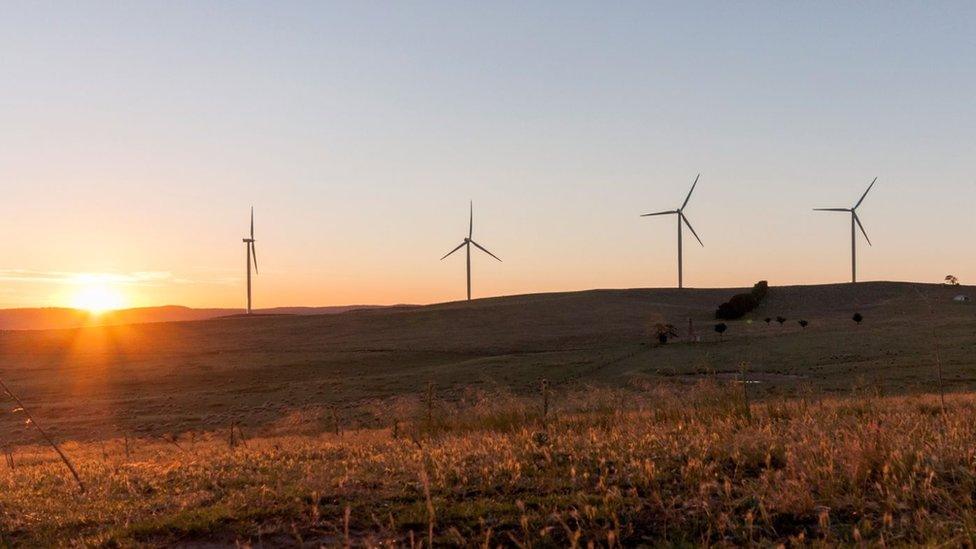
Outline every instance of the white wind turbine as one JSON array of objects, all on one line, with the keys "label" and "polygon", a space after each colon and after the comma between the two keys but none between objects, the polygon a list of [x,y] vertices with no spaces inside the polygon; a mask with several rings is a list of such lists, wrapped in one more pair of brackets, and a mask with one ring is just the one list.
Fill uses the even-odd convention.
[{"label": "white wind turbine", "polygon": [[473,230],[473,202],[468,206],[470,207],[469,228],[469,235],[455,248],[442,257],[441,260],[445,259],[463,247],[466,247],[467,265],[467,300],[471,301],[471,245],[473,245],[490,256],[501,262],[502,260],[476,242],[472,240]]},{"label": "white wind turbine", "polygon": [[851,215],[851,245],[852,267],[852,283],[856,283],[857,279],[856,260],[856,229],[859,228],[869,245],[872,245],[870,240],[856,212],[857,208],[861,205],[865,198],[872,188],[877,180],[876,176],[870,184],[866,191],[852,208],[815,208],[814,211],[849,212]]},{"label": "white wind turbine", "polygon": [[254,211],[252,205],[250,217],[250,237],[242,239],[245,244],[246,252],[246,314],[251,314],[252,310],[252,286],[251,267],[253,261],[254,273],[258,274],[258,267],[257,265],[254,232]]},{"label": "white wind turbine", "polygon": [[677,219],[678,257],[678,287],[683,289],[683,224],[689,228],[702,247],[703,243],[688,220],[683,211],[687,205],[700,177],[699,173],[695,179],[691,188],[686,198],[680,208],[673,210],[644,214],[640,217],[657,216],[675,214]]}]

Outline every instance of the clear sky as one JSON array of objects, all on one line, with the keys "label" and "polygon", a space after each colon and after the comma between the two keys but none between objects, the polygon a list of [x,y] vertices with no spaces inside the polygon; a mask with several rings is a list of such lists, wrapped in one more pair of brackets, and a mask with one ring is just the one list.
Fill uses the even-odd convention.
[{"label": "clear sky", "polygon": [[654,287],[675,285],[675,226],[669,218],[639,218],[642,212],[678,207],[697,172],[703,176],[686,212],[706,245],[702,249],[686,237],[685,278],[687,286],[740,286],[765,278],[773,284],[838,282],[849,279],[849,223],[842,214],[813,213],[813,206],[850,207],[875,175],[880,181],[859,211],[875,246],[860,245],[860,278],[938,281],[949,273],[976,283],[976,172],[976,3],[652,2],[352,2],[341,4],[318,2],[20,2],[5,5],[0,29],[0,306],[70,305],[93,284],[133,305],[241,306],[247,207],[255,205],[260,274],[255,281],[255,306],[430,302],[464,297],[464,255],[438,262],[466,233],[468,199],[475,203],[475,238],[505,261],[474,255],[475,296],[609,287]]}]

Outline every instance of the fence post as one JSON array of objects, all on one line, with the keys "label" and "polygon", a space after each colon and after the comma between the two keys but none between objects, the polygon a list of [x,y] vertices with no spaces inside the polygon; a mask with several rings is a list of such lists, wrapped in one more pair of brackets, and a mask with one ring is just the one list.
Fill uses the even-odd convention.
[{"label": "fence post", "polygon": [[432,413],[434,393],[434,384],[432,381],[427,383],[426,404],[426,425],[428,433],[432,431]]},{"label": "fence post", "polygon": [[334,425],[334,432],[337,437],[342,436],[337,408],[335,404],[331,405],[331,409]]},{"label": "fence post", "polygon": [[541,383],[541,390],[543,398],[543,417],[544,425],[548,425],[549,405],[549,381],[544,378]]}]

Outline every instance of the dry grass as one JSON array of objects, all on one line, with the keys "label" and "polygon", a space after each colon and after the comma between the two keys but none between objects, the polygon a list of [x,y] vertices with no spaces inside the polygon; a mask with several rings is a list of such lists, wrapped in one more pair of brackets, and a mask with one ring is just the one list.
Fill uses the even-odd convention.
[{"label": "dry grass", "polygon": [[702,385],[694,389],[596,390],[553,395],[547,430],[541,427],[541,399],[528,400],[509,395],[471,395],[461,404],[441,405],[428,433],[423,402],[397,402],[403,436],[394,440],[389,429],[251,439],[246,446],[229,447],[226,433],[182,437],[179,443],[185,452],[164,441],[129,440],[131,456],[126,458],[123,440],[64,445],[90,489],[79,495],[63,465],[49,449],[22,447],[16,451],[16,469],[0,468],[0,544],[162,544],[200,541],[308,545],[428,544],[431,536],[437,544],[528,546],[670,544],[824,543],[971,544],[976,528],[976,395],[948,395],[945,431],[938,396],[774,399],[753,403],[747,415],[740,385]]}]

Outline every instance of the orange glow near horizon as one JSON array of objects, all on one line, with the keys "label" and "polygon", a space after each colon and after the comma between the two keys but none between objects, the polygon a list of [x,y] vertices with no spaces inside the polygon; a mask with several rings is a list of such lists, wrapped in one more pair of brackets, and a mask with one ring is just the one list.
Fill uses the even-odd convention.
[{"label": "orange glow near horizon", "polygon": [[109,311],[129,307],[130,303],[121,289],[117,288],[107,281],[79,279],[78,284],[79,286],[70,297],[70,306],[77,309],[85,310],[95,315]]},{"label": "orange glow near horizon", "polygon": [[[439,259],[468,236],[504,261],[471,249],[472,298],[616,288],[672,288],[678,285],[676,219],[641,215],[680,208],[701,240],[682,228],[683,282],[687,288],[748,288],[761,279],[773,286],[836,283],[851,281],[851,218],[812,210],[855,206],[875,177],[877,182],[857,210],[867,235],[856,232],[857,279],[940,283],[951,273],[965,285],[976,285],[974,135],[972,15],[919,3],[821,6],[681,2],[663,6],[649,2],[488,5],[473,9],[319,2],[271,3],[183,2],[144,6],[139,3],[21,2],[0,17],[4,86],[0,86],[0,233],[0,309],[80,307],[88,311],[175,306],[245,310],[247,280],[245,239],[255,241],[251,279],[253,308],[425,304],[466,299],[466,254]],[[682,30],[692,26],[703,39],[690,43]]]}]

